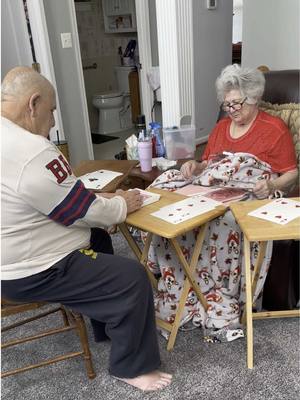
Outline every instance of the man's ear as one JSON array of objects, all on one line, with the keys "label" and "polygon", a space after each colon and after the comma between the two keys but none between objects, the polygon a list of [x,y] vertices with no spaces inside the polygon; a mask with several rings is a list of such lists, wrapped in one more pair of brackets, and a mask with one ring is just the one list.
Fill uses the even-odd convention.
[{"label": "man's ear", "polygon": [[37,105],[40,99],[40,94],[38,93],[33,93],[30,98],[29,101],[29,106],[30,116],[34,118],[36,117],[37,107]]}]

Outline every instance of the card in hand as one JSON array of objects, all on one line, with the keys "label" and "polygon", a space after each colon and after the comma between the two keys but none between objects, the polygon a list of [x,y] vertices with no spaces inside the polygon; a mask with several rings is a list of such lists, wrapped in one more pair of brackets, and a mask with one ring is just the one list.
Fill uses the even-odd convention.
[{"label": "card in hand", "polygon": [[142,202],[142,207],[150,204],[159,200],[160,198],[160,194],[155,193],[147,191],[148,190],[144,190],[137,188],[133,189],[128,189],[131,190],[138,190],[140,193],[141,194],[143,203]]}]

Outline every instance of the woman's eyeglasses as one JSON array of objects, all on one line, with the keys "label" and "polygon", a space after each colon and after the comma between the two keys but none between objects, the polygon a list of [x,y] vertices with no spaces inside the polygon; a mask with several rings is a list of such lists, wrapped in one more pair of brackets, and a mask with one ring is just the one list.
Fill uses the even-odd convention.
[{"label": "woman's eyeglasses", "polygon": [[228,112],[230,111],[230,107],[231,109],[232,107],[233,111],[237,111],[240,110],[247,99],[247,97],[245,97],[242,101],[238,102],[234,101],[232,103],[226,102],[222,103],[222,107],[223,111]]}]

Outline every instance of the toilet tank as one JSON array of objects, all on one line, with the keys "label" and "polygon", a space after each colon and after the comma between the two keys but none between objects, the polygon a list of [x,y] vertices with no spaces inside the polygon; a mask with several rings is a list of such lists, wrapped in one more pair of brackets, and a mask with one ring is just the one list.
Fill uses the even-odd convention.
[{"label": "toilet tank", "polygon": [[123,93],[130,93],[129,87],[128,76],[130,72],[135,70],[135,67],[131,66],[115,66],[114,68],[116,75],[118,90],[122,92]]}]

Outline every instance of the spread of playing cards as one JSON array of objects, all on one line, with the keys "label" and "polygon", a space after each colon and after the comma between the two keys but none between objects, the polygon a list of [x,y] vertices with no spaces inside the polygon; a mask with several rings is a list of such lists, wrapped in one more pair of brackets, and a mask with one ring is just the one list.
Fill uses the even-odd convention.
[{"label": "spread of playing cards", "polygon": [[80,177],[79,178],[87,189],[101,189],[117,177],[123,175],[122,173],[106,170],[99,170],[94,172],[88,173]]},{"label": "spread of playing cards", "polygon": [[205,213],[212,210],[217,206],[222,205],[220,202],[200,196],[192,197],[187,199],[180,201],[164,207],[153,213],[151,215],[164,220],[168,222],[173,224],[177,224]]},{"label": "spread of playing cards", "polygon": [[281,198],[282,199],[277,199],[249,213],[248,215],[252,216],[266,220],[283,225],[288,223],[294,219],[300,217],[300,202],[291,199]]}]

